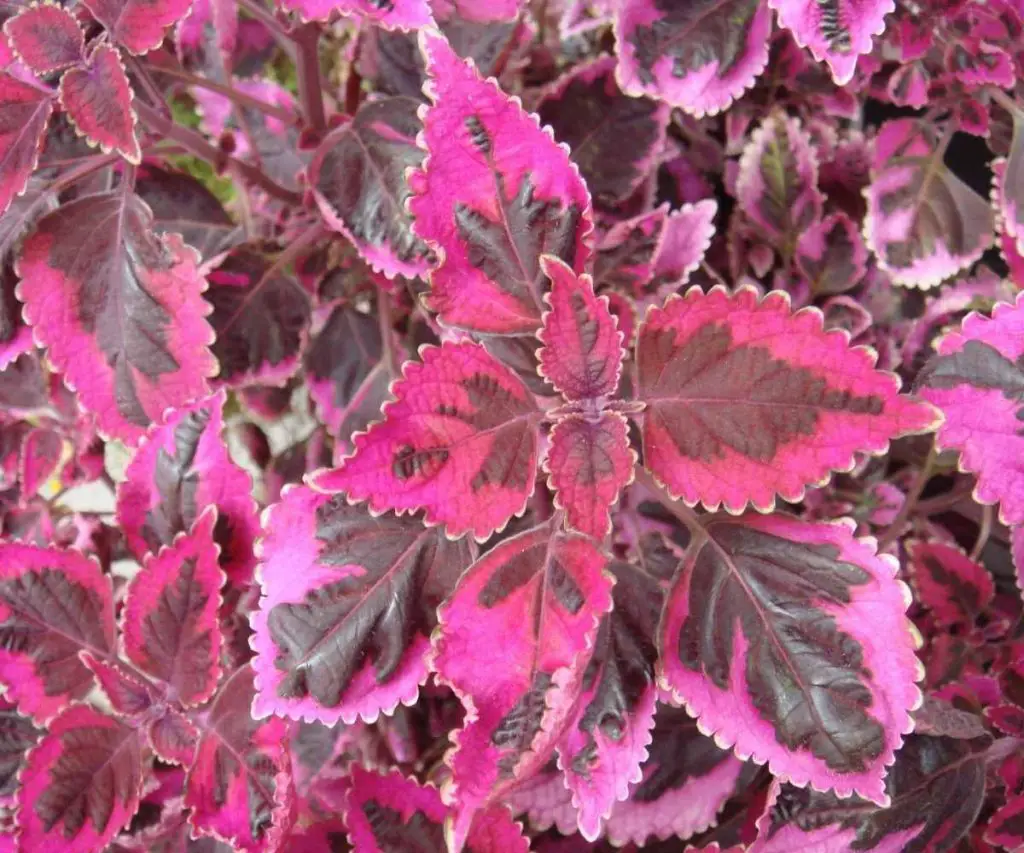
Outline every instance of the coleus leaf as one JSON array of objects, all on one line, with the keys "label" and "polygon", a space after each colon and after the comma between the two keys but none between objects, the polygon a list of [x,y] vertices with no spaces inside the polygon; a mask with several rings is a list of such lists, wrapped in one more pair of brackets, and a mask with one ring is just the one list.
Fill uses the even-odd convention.
[{"label": "coleus leaf", "polygon": [[705,295],[697,287],[649,312],[640,332],[637,347],[638,398],[646,404],[642,431],[645,465],[675,495],[689,502],[741,512],[748,502],[763,511],[772,508],[776,494],[789,501],[800,500],[806,486],[821,483],[830,470],[850,470],[856,451],[882,453],[892,438],[934,428],[938,415],[930,405],[898,394],[899,379],[874,368],[875,354],[863,348],[851,348],[843,331],[823,330],[821,313],[810,308],[792,314],[787,296],[775,290],[759,300],[754,288],[743,287],[731,296],[718,286]]},{"label": "coleus leaf", "polygon": [[772,17],[769,7],[758,0],[699,0],[682,4],[667,0],[624,0],[618,8],[615,20],[615,33],[619,60],[617,76],[624,92],[633,96],[647,95],[661,99],[697,117],[716,114],[726,108],[755,82],[768,61]]},{"label": "coleus leaf", "polygon": [[143,781],[142,746],[139,731],[84,705],[73,704],[50,723],[44,736],[29,754],[22,774],[19,795],[19,850],[89,853],[103,849],[131,819],[137,810]]},{"label": "coleus leaf", "polygon": [[885,28],[884,18],[896,9],[895,0],[768,0],[768,5],[777,12],[780,26],[788,28],[799,46],[808,48],[816,60],[826,62],[837,85],[846,85],[853,77],[859,56],[872,52],[872,37],[881,35]]},{"label": "coleus leaf", "polygon": [[24,492],[29,495],[35,495],[55,472],[61,460],[64,444],[59,432],[45,427],[39,427],[31,430],[22,441],[20,470],[19,476]]},{"label": "coleus leaf", "polygon": [[70,701],[84,697],[93,684],[92,674],[79,659],[78,651],[88,650],[104,658],[114,650],[114,609],[110,582],[95,561],[78,553],[6,542],[0,544],[0,679],[6,689],[6,696],[15,703],[20,711],[40,723],[45,723]]},{"label": "coleus leaf", "polygon": [[86,64],[67,71],[61,78],[59,90],[60,103],[74,127],[91,145],[98,146],[105,152],[117,151],[131,163],[138,164],[142,158],[135,130],[136,118],[132,105],[133,94],[118,51],[109,45],[100,44],[92,51]]},{"label": "coleus leaf", "polygon": [[929,127],[913,119],[898,119],[884,123],[876,139],[872,164],[872,180],[865,194],[869,206],[863,234],[868,246],[896,283],[921,288],[932,287],[978,260],[992,242],[994,226],[993,213],[990,204],[951,172],[942,160],[944,151],[936,142]]},{"label": "coleus leaf", "polygon": [[548,758],[561,730],[571,716],[602,615],[610,611],[612,578],[605,570],[605,558],[586,537],[559,532],[550,521],[500,543],[468,569],[438,614],[439,626],[434,636],[434,667],[439,680],[454,690],[468,710],[463,727],[453,736],[454,746],[445,759],[453,774],[442,794],[456,811],[448,832],[450,849],[459,849],[467,836],[473,814]]},{"label": "coleus leaf", "polygon": [[221,391],[198,403],[181,407],[167,418],[167,423],[152,430],[126,469],[126,479],[119,486],[117,496],[117,518],[128,545],[139,559],[172,543],[178,534],[188,531],[199,517],[202,509],[212,505],[218,507],[218,517],[214,532],[215,539],[220,548],[220,563],[233,585],[244,585],[251,577],[255,562],[253,548],[259,529],[250,476],[232,460],[223,435],[225,392]]},{"label": "coleus leaf", "polygon": [[1024,297],[1019,296],[1014,304],[999,302],[989,319],[973,312],[965,318],[960,331],[948,333],[937,344],[937,354],[919,373],[916,385],[920,395],[940,408],[946,417],[936,436],[936,447],[960,451],[960,468],[979,476],[973,498],[984,505],[1000,502],[1000,517],[1007,525],[1024,523],[1024,471],[1007,460],[1016,460],[1021,449],[1020,414],[1024,400]]},{"label": "coleus leaf", "polygon": [[129,718],[146,712],[160,697],[152,684],[127,669],[117,658],[101,659],[87,651],[80,651],[79,655],[82,661],[94,675],[103,693],[116,715]]},{"label": "coleus leaf", "polygon": [[794,258],[797,267],[807,279],[813,294],[837,294],[846,292],[857,286],[865,276],[867,268],[867,250],[857,226],[844,212],[832,214],[813,224],[799,235]]},{"label": "coleus leaf", "polygon": [[17,295],[25,304],[24,315],[34,330],[36,341],[47,347],[49,359],[78,393],[83,406],[95,414],[101,431],[135,444],[151,422],[159,422],[168,408],[182,405],[207,392],[206,378],[217,368],[208,348],[213,335],[204,317],[210,310],[200,296],[207,284],[197,271],[194,252],[174,233],[159,238],[151,231],[152,213],[125,185],[115,190],[77,198],[43,217],[24,245],[16,270],[21,278]]},{"label": "coleus leaf", "polygon": [[354,438],[355,452],[339,468],[314,476],[313,486],[330,492],[345,491],[351,500],[368,500],[371,510],[378,513],[390,509],[401,512],[424,509],[427,524],[443,524],[449,536],[458,537],[470,531],[480,542],[505,525],[510,518],[523,512],[534,489],[538,460],[540,412],[522,381],[478,344],[465,342],[421,349],[422,362],[407,362],[392,392],[397,399],[384,407],[384,420]]},{"label": "coleus leaf", "polygon": [[984,566],[969,558],[957,547],[939,542],[909,541],[907,545],[909,575],[919,603],[930,609],[940,627],[947,628],[956,625],[971,627],[992,601],[995,594],[994,581]]},{"label": "coleus leaf", "polygon": [[16,795],[20,787],[19,777],[28,752],[36,743],[42,733],[29,719],[11,708],[3,707],[0,711],[0,801],[6,805],[13,804],[12,798]]},{"label": "coleus leaf", "polygon": [[353,17],[360,18],[389,30],[416,30],[433,24],[430,5],[427,0],[393,0],[384,4],[376,0],[279,0],[280,6],[286,10],[296,12],[305,20],[325,20],[336,10],[344,17]]},{"label": "coleus leaf", "polygon": [[1006,236],[1012,238],[1019,252],[1024,252],[1024,113],[1017,111],[1011,113],[1013,124],[1013,130],[1010,147],[1007,157],[994,162],[993,200],[997,210],[1000,226]]},{"label": "coleus leaf", "polygon": [[594,261],[593,277],[596,289],[607,295],[618,290],[634,297],[640,297],[655,273],[655,257],[663,245],[668,219],[665,205],[654,210],[614,224],[599,240]]},{"label": "coleus leaf", "polygon": [[204,298],[214,307],[209,321],[216,335],[212,350],[220,365],[218,382],[233,386],[253,383],[266,384],[283,384],[296,370],[311,318],[310,298],[296,279],[251,244],[233,248],[208,276],[209,286]]},{"label": "coleus leaf", "polygon": [[53,107],[54,100],[51,92],[28,84],[5,73],[0,73],[0,168],[0,213],[6,212],[13,200],[25,190],[38,161],[38,155],[45,140],[45,132]]},{"label": "coleus leaf", "polygon": [[[412,850],[441,851],[445,849],[444,824],[450,812],[436,787],[422,785],[394,770],[386,773],[374,773],[355,764],[351,771],[344,790],[344,819],[352,847],[362,853],[407,853]],[[466,839],[466,850],[470,853],[526,853],[530,849],[528,840],[503,806],[498,805],[481,811],[476,817]]]},{"label": "coleus leaf", "polygon": [[408,202],[416,233],[438,253],[438,266],[429,273],[430,291],[425,300],[444,323],[474,332],[507,335],[535,331],[541,324],[544,279],[540,264],[541,254],[557,255],[577,272],[582,272],[589,257],[590,199],[585,185],[563,146],[557,145],[535,116],[524,112],[518,100],[504,95],[493,80],[483,80],[472,65],[460,59],[440,36],[427,33],[420,36],[430,78],[426,88],[433,104],[425,114],[423,137],[428,154],[422,168],[409,176],[413,196]]},{"label": "coleus leaf", "polygon": [[668,288],[678,290],[688,282],[690,274],[699,268],[715,234],[714,220],[718,210],[717,201],[706,199],[692,204],[686,203],[678,210],[672,212],[667,218],[653,257],[653,278],[646,289],[663,291]]},{"label": "coleus leaf", "polygon": [[218,552],[213,538],[217,515],[215,508],[209,505],[185,534],[180,534],[172,543],[147,559],[128,587],[122,618],[122,631],[125,653],[141,670],[167,685],[172,699],[184,707],[201,705],[212,696],[220,676],[221,630],[217,620],[221,600],[220,590],[225,577],[217,562]]},{"label": "coleus leaf", "polygon": [[861,850],[876,853],[940,853],[954,849],[975,822],[985,796],[985,762],[983,752],[971,741],[915,735],[908,738],[886,780],[886,808],[861,798],[839,799],[833,794],[774,783],[769,798],[769,810],[759,823],[758,838],[750,849],[752,853],[787,853],[796,849],[804,853],[829,853],[840,850]]},{"label": "coleus leaf", "polygon": [[1024,848],[1024,792],[1008,796],[1007,801],[990,817],[984,838],[988,843],[998,845],[1009,851],[1019,851]]},{"label": "coleus leaf", "polygon": [[779,249],[787,257],[791,256],[801,235],[821,219],[824,198],[818,189],[818,163],[811,138],[798,119],[781,112],[773,112],[754,132],[740,159],[736,188],[737,198],[744,212]]},{"label": "coleus leaf", "polygon": [[670,593],[660,631],[660,682],[723,745],[732,745],[739,756],[767,765],[777,778],[847,796],[854,793],[888,805],[882,779],[912,722],[909,713],[921,700],[915,682],[920,676],[911,625],[905,614],[910,592],[895,577],[895,560],[875,553],[873,541],[853,538],[853,523],[811,524],[779,514],[770,517],[747,515],[738,521],[709,522],[705,538],[692,546]]},{"label": "coleus leaf", "polygon": [[163,714],[151,722],[148,729],[149,743],[162,761],[183,766],[192,766],[200,733],[199,729],[188,717],[171,707],[167,707]]},{"label": "coleus leaf", "polygon": [[392,97],[364,103],[351,121],[334,131],[324,139],[310,165],[309,180],[321,213],[329,225],[346,236],[373,267],[389,276],[400,275],[411,278],[426,273],[429,264],[428,247],[414,232],[406,204],[410,194],[406,172],[422,163],[425,154],[415,143],[422,126],[417,114],[419,101],[406,97]]},{"label": "coleus leaf", "polygon": [[630,784],[641,781],[641,764],[647,757],[655,715],[656,691],[654,676],[657,653],[654,638],[665,594],[658,581],[630,563],[615,561],[608,566],[616,581],[613,591],[613,611],[604,617],[597,637],[594,653],[586,670],[577,707],[558,746],[559,763],[578,813],[578,826],[585,839],[597,839],[604,819],[612,812],[613,805],[627,797]]},{"label": "coleus leaf", "polygon": [[191,8],[192,0],[82,0],[90,12],[106,29],[113,40],[134,54],[144,54],[160,46],[168,28],[186,16]]},{"label": "coleus leaf", "polygon": [[664,144],[670,109],[668,104],[643,97],[629,97],[620,91],[614,77],[616,58],[608,56],[577,67],[547,91],[536,109],[541,123],[552,128],[556,140],[569,146],[572,160],[577,164],[593,197],[600,205],[612,206],[626,200],[655,166],[655,160]]},{"label": "coleus leaf", "polygon": [[277,848],[290,816],[292,796],[286,721],[274,717],[261,721],[250,717],[250,707],[254,697],[253,672],[248,665],[233,672],[220,688],[202,724],[202,732],[186,782],[184,804],[192,810],[189,820],[197,836],[210,836],[227,841],[236,849],[252,853]]},{"label": "coleus leaf", "polygon": [[352,724],[359,716],[372,723],[382,711],[390,715],[399,703],[412,704],[428,674],[426,657],[438,607],[473,558],[468,540],[449,541],[438,528],[426,528],[418,517],[371,516],[365,507],[350,506],[342,496],[330,497],[303,487],[290,487],[267,516],[258,575],[262,592],[259,610],[252,617],[257,695],[252,712],[259,717],[274,714],[333,725],[340,719]]},{"label": "coleus leaf", "polygon": [[37,75],[46,75],[76,65],[85,59],[84,35],[74,16],[62,7],[49,3],[25,7],[16,15],[5,22],[3,30],[18,57]]}]

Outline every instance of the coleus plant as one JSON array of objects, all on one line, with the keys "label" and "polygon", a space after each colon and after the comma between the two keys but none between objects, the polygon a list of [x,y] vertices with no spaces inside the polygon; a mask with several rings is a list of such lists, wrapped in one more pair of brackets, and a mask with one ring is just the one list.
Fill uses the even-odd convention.
[{"label": "coleus plant", "polygon": [[1024,12],[1011,0],[548,0],[281,0],[89,0],[5,5],[0,19],[0,851],[541,851],[1019,851],[1024,849],[1024,438],[1024,52]]}]

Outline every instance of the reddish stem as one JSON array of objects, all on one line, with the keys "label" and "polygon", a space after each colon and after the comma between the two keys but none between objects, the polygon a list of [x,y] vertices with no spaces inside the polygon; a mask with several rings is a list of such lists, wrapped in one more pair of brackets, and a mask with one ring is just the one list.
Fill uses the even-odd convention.
[{"label": "reddish stem", "polygon": [[319,54],[320,29],[317,23],[313,22],[304,25],[296,30],[292,35],[298,49],[297,68],[299,97],[309,126],[320,135],[326,128],[326,117],[322,94],[322,84]]},{"label": "reddish stem", "polygon": [[236,107],[248,107],[290,125],[295,125],[299,123],[298,118],[291,110],[267,102],[236,89],[232,86],[223,84],[183,71],[167,68],[157,67],[153,69],[161,74],[178,80],[188,85],[206,89],[220,94],[231,101]]}]

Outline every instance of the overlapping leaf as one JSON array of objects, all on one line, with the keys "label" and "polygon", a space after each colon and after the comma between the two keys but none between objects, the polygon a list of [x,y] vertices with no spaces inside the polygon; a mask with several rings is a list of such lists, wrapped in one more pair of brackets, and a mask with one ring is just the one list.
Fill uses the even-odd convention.
[{"label": "overlapping leaf", "polygon": [[0,804],[12,805],[19,788],[19,775],[24,765],[27,754],[37,741],[42,733],[27,717],[19,714],[5,703],[0,710]]},{"label": "overlapping leaf", "polygon": [[400,702],[411,705],[428,673],[425,659],[439,604],[445,599],[473,557],[468,541],[449,542],[439,528],[426,528],[419,517],[371,516],[364,507],[349,506],[342,495],[333,498],[298,487],[287,490],[282,500],[268,516],[259,572],[262,593],[259,610],[253,617],[257,696],[253,710],[258,717],[273,714],[334,724],[340,719],[350,723],[359,717],[373,722],[381,711],[389,714]]},{"label": "overlapping leaf", "polygon": [[557,532],[550,522],[502,542],[469,568],[440,612],[433,664],[440,680],[454,689],[468,710],[464,725],[454,737],[455,745],[446,759],[452,771],[451,781],[443,794],[456,811],[449,834],[449,844],[458,850],[467,836],[474,813],[525,774],[542,766],[554,749],[558,733],[572,715],[602,615],[611,608],[611,578],[605,571],[605,558],[585,537]]},{"label": "overlapping leaf", "polygon": [[430,272],[430,291],[426,301],[445,323],[480,333],[512,334],[536,331],[541,321],[545,281],[540,265],[541,254],[556,255],[580,273],[589,257],[590,201],[586,187],[567,155],[520,105],[458,57],[440,36],[423,35],[422,42],[426,55],[432,105],[425,114],[423,137],[428,153],[423,169],[409,175],[413,194],[408,206],[415,219],[415,232],[439,253],[438,266]]},{"label": "overlapping leaf", "polygon": [[971,627],[992,601],[995,591],[992,577],[982,565],[970,559],[956,547],[939,542],[925,542],[914,541],[906,543],[909,556],[908,567],[911,579],[918,601],[932,611],[939,626],[947,628],[955,625]]},{"label": "overlapping leaf", "polygon": [[842,331],[823,331],[821,314],[811,310],[792,313],[785,295],[774,291],[760,301],[752,288],[742,288],[730,297],[720,286],[705,294],[696,288],[648,313],[637,343],[638,396],[646,405],[642,432],[645,464],[671,492],[689,502],[741,512],[748,502],[761,509],[772,507],[776,494],[787,500],[798,500],[808,485],[819,483],[833,470],[849,469],[856,451],[883,452],[893,437],[933,429],[938,417],[932,406],[898,394],[899,380],[874,368],[874,353],[850,346]]},{"label": "overlapping leaf", "polygon": [[24,191],[36,166],[39,151],[44,141],[45,130],[54,106],[52,94],[43,89],[25,83],[5,73],[0,73],[0,165],[0,213],[6,212],[13,200]]},{"label": "overlapping leaf", "polygon": [[425,0],[393,0],[384,4],[378,0],[280,0],[280,4],[285,10],[297,12],[304,20],[325,20],[336,10],[344,17],[357,17],[376,24],[387,29],[414,30],[433,24],[430,4]]},{"label": "overlapping leaf", "polygon": [[999,160],[992,164],[995,178],[993,197],[999,218],[999,223],[1005,235],[1013,239],[1018,251],[1024,251],[1024,112],[1016,111],[1011,114],[1013,122],[1013,133],[1009,152],[1005,160]]},{"label": "overlapping leaf", "polygon": [[706,538],[692,547],[672,589],[660,629],[661,683],[723,744],[732,745],[738,754],[768,764],[775,777],[845,796],[855,793],[882,804],[889,804],[882,780],[912,723],[908,713],[920,702],[918,663],[906,609],[909,596],[906,587],[895,579],[895,562],[875,554],[873,546],[854,538],[846,524],[815,525],[780,514],[709,523]]},{"label": "overlapping leaf", "polygon": [[385,407],[384,420],[354,438],[355,452],[339,469],[316,475],[314,485],[328,491],[344,491],[352,500],[367,500],[374,512],[424,510],[427,523],[444,525],[448,534],[456,538],[470,531],[481,542],[523,510],[533,491],[538,463],[540,413],[522,381],[475,343],[458,343],[423,349],[421,362],[406,362],[403,378],[392,387],[396,400]]},{"label": "overlapping leaf", "polygon": [[44,75],[70,67],[84,60],[84,36],[74,16],[60,6],[46,3],[28,6],[4,24],[4,32],[19,57],[36,75]]},{"label": "overlapping leaf", "polygon": [[834,294],[845,293],[858,285],[866,274],[867,260],[867,250],[855,224],[845,213],[835,213],[810,226],[800,234],[796,246],[795,260],[797,267],[807,279],[813,294]]},{"label": "overlapping leaf", "polygon": [[144,54],[160,46],[167,29],[187,15],[192,5],[192,0],[82,0],[96,19],[106,28],[112,39],[134,54]]},{"label": "overlapping leaf", "polygon": [[691,273],[699,268],[715,234],[714,220],[718,211],[718,205],[714,200],[707,199],[691,204],[686,204],[668,216],[653,258],[653,277],[646,288],[647,292],[663,293],[667,290],[676,291],[686,284]]},{"label": "overlapping leaf", "polygon": [[78,198],[43,217],[25,243],[16,269],[21,277],[18,294],[37,341],[47,347],[49,358],[76,390],[83,406],[96,414],[98,426],[107,433],[134,444],[152,422],[159,422],[168,408],[185,404],[207,392],[206,378],[216,369],[208,348],[213,336],[205,318],[209,308],[200,296],[207,284],[197,271],[194,254],[175,233],[159,238],[152,233],[152,215],[144,203],[124,186],[116,190]]}]

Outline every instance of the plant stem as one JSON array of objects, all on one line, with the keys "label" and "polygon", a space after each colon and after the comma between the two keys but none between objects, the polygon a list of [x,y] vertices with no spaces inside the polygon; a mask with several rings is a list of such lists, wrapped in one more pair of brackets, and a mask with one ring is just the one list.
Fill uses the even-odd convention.
[{"label": "plant stem", "polygon": [[113,153],[89,158],[88,161],[56,178],[49,188],[50,193],[55,194],[63,190],[99,170],[108,166],[112,165],[121,160],[120,155]]},{"label": "plant stem", "polygon": [[140,118],[145,125],[155,132],[178,143],[193,155],[213,165],[219,173],[229,164],[233,165],[244,179],[263,190],[273,197],[288,204],[298,206],[302,204],[302,195],[278,184],[261,170],[246,162],[230,156],[212,145],[198,133],[175,123],[144,103],[137,102],[135,106]]},{"label": "plant stem", "polygon": [[956,486],[950,491],[943,495],[938,495],[925,501],[918,501],[917,510],[921,515],[937,515],[952,509],[965,498],[969,497],[974,490],[974,480],[969,480]]},{"label": "plant stem", "polygon": [[319,52],[320,28],[315,21],[299,27],[292,35],[298,49],[297,68],[299,95],[308,125],[318,134],[322,134],[326,128],[326,117],[322,94],[322,85]]},{"label": "plant stem", "polygon": [[929,453],[911,488],[904,502],[892,523],[878,538],[877,550],[881,552],[899,537],[901,531],[911,514],[917,506],[918,501],[932,473],[932,469],[938,455],[934,443],[932,443]]},{"label": "plant stem", "polygon": [[270,11],[263,6],[258,0],[238,0],[238,6],[265,26],[286,53],[294,60],[295,56],[295,47],[291,35]]},{"label": "plant stem", "polygon": [[169,118],[170,112],[164,96],[155,84],[147,68],[135,56],[127,55],[128,64],[131,71],[157,109]]},{"label": "plant stem", "polygon": [[362,77],[356,69],[353,63],[349,69],[348,75],[346,80],[345,95],[345,112],[350,116],[354,116],[360,104],[361,98],[361,89]]},{"label": "plant stem", "polygon": [[233,102],[237,106],[248,107],[279,120],[290,125],[295,125],[299,123],[296,115],[288,109],[267,102],[240,91],[232,86],[223,84],[179,70],[159,67],[153,67],[156,72],[180,81],[188,85],[206,89],[222,95]]},{"label": "plant stem", "polygon": [[970,554],[970,559],[975,561],[979,560],[984,549],[991,535],[993,525],[994,511],[992,505],[984,505],[982,512],[981,522],[977,539]]},{"label": "plant stem", "polygon": [[1002,90],[994,86],[990,86],[986,90],[993,100],[1010,113],[1011,117],[1016,118],[1021,112],[1019,105],[1009,96]]}]

